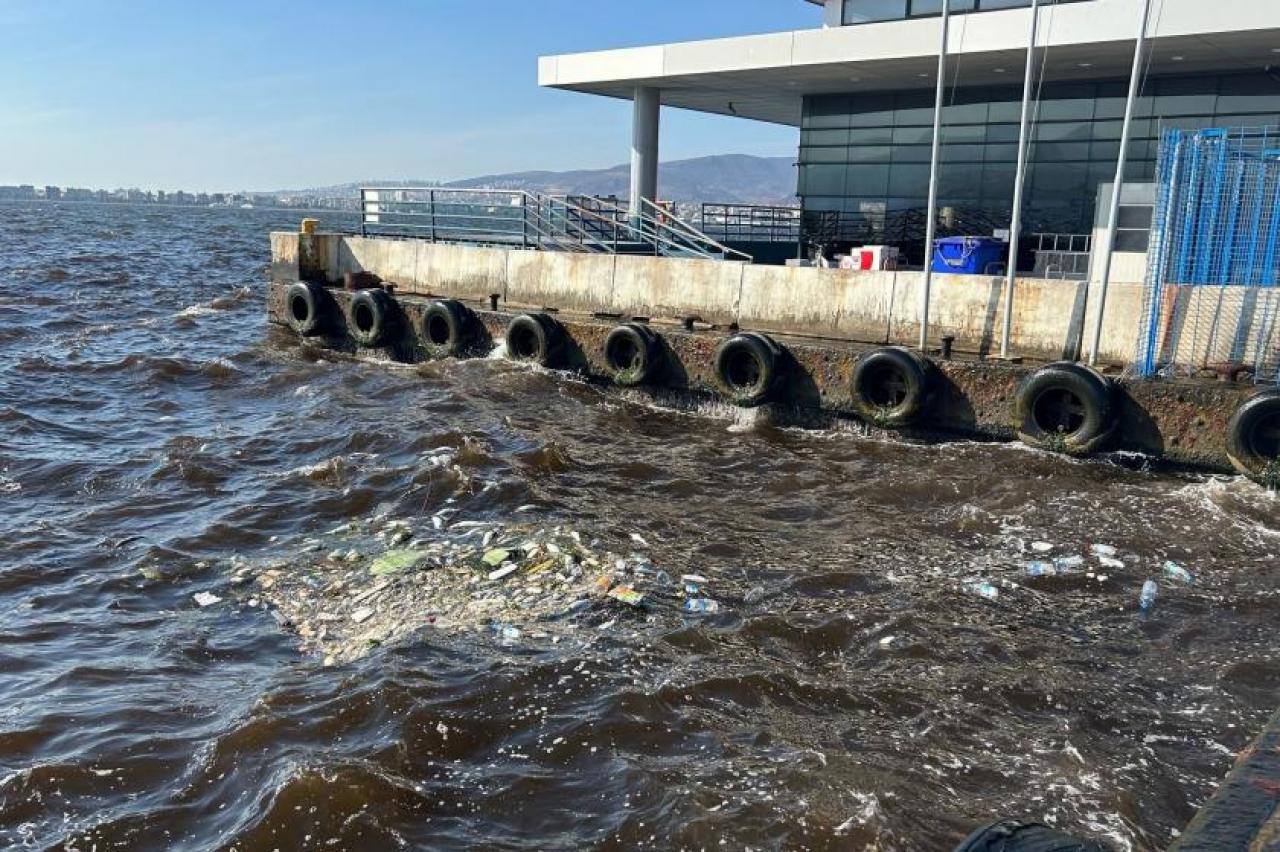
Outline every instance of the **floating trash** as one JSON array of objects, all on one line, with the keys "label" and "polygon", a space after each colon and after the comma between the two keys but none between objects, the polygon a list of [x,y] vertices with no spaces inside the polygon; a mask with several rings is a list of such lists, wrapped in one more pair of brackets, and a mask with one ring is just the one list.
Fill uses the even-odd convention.
[{"label": "floating trash", "polygon": [[1026,567],[1026,573],[1028,577],[1039,577],[1056,576],[1058,570],[1052,562],[1038,561],[1029,563]]},{"label": "floating trash", "polygon": [[701,591],[701,587],[707,584],[706,578],[700,575],[694,574],[686,574],[681,577],[684,587],[685,594],[692,596],[698,595]]},{"label": "floating trash", "polygon": [[487,565],[494,567],[498,566],[509,560],[512,556],[512,552],[506,549],[498,548],[486,552],[482,558],[483,562]]},{"label": "floating trash", "polygon": [[215,605],[222,602],[223,598],[209,592],[198,592],[193,595],[193,599],[198,606],[203,608]]},{"label": "floating trash", "polygon": [[1066,573],[1082,567],[1085,561],[1083,557],[1078,555],[1071,555],[1073,556],[1058,557],[1053,560],[1053,564],[1059,572]]},{"label": "floating trash", "polygon": [[370,573],[375,576],[382,576],[411,568],[424,561],[428,554],[418,550],[392,550],[374,560],[370,566]]},{"label": "floating trash", "polygon": [[1194,584],[1193,575],[1185,568],[1177,563],[1172,561],[1166,561],[1163,566],[1165,577],[1171,580],[1188,585]]},{"label": "floating trash", "polygon": [[968,584],[967,588],[973,593],[990,601],[994,601],[998,599],[999,595],[999,591],[991,582],[982,581]]},{"label": "floating trash", "polygon": [[1159,590],[1158,584],[1152,580],[1147,580],[1142,587],[1139,598],[1139,607],[1144,612],[1148,611],[1155,605]]},{"label": "floating trash", "polygon": [[1095,557],[1104,558],[1115,558],[1118,554],[1118,550],[1113,546],[1105,544],[1092,544],[1090,550]]},{"label": "floating trash", "polygon": [[701,614],[712,614],[718,612],[720,608],[719,603],[713,599],[703,598],[691,598],[685,601],[683,608],[686,612]]},{"label": "floating trash", "polygon": [[[451,508],[413,519],[393,518],[389,508],[381,508],[369,517],[356,519],[291,545],[282,541],[274,555],[251,564],[239,557],[231,563],[232,587],[243,601],[253,600],[296,636],[302,649],[333,666],[359,658],[378,646],[412,638],[426,628],[456,633],[497,631],[502,642],[556,642],[587,627],[595,634],[643,613],[647,605],[661,595],[676,606],[684,603],[672,575],[638,552],[620,557],[587,532],[565,526],[464,520]],[[626,532],[620,545],[636,547],[639,543]],[[717,612],[714,600],[702,611]],[[690,575],[702,587],[705,577]],[[433,518],[449,518],[437,527]],[[627,609],[608,607],[614,601]],[[605,618],[591,617],[597,609]]]},{"label": "floating trash", "polygon": [[645,595],[628,585],[613,587],[608,593],[609,597],[632,606],[640,606],[644,600]]},{"label": "floating trash", "polygon": [[1043,541],[1036,541],[1031,544],[1032,551],[1038,553],[1049,553],[1054,549],[1054,545],[1052,543]]},{"label": "floating trash", "polygon": [[488,573],[488,579],[492,581],[496,581],[504,579],[516,573],[519,567],[513,564],[509,564]]}]

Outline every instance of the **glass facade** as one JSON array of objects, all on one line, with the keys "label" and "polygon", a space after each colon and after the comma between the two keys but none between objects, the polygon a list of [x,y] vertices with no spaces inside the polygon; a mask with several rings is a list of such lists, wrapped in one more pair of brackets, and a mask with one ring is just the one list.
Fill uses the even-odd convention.
[{"label": "glass facade", "polygon": [[[934,92],[920,91],[818,96],[805,98],[800,145],[799,193],[812,239],[829,244],[897,244],[920,262],[927,203]],[[1032,137],[1024,214],[1024,233],[1090,233],[1098,185],[1113,180],[1128,81],[1114,81],[1050,84],[1043,87]],[[958,89],[944,111],[939,198],[939,235],[986,235],[1009,226],[1019,131],[1021,86]],[[1150,78],[1137,105],[1127,181],[1152,179],[1161,129],[1280,125],[1280,80],[1265,73]]]},{"label": "glass facade", "polygon": [[[942,0],[843,0],[842,11],[842,24],[847,25],[898,20],[941,15]],[[950,0],[950,12],[955,13],[965,13],[1015,8],[1030,7],[1032,0]],[[1047,6],[1052,3],[1081,2],[1083,0],[1042,0],[1041,5]]]}]

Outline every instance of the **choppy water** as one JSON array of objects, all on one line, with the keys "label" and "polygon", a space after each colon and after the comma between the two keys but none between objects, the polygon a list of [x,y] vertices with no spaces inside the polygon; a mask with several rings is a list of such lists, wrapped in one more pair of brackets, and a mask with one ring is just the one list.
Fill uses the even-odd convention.
[{"label": "choppy water", "polygon": [[[1067,461],[1005,445],[911,447],[850,436],[739,425],[636,405],[577,381],[486,360],[401,368],[310,353],[263,321],[267,230],[294,225],[291,213],[0,205],[0,845],[52,849],[564,849],[679,848],[946,849],[981,821],[1028,815],[1132,849],[1162,848],[1191,815],[1276,704],[1280,510],[1247,483]],[[499,642],[487,633],[424,629],[415,640],[327,669],[264,611],[236,604],[228,586],[231,560],[251,559],[381,507],[409,517],[430,515],[450,499],[463,516],[506,521],[522,505],[524,523],[574,525],[625,553],[631,532],[644,536],[658,565],[706,574],[723,610],[698,619],[661,605],[553,644]],[[1033,581],[1022,575],[1037,539],[1068,555],[1105,542],[1129,557],[1124,567]],[[1194,586],[1166,582],[1149,617],[1136,613],[1138,589],[1169,558],[1194,572]],[[1000,590],[993,602],[966,587],[985,578]],[[201,590],[227,599],[203,610],[191,600]],[[435,464],[440,448],[456,448],[456,470]]]}]

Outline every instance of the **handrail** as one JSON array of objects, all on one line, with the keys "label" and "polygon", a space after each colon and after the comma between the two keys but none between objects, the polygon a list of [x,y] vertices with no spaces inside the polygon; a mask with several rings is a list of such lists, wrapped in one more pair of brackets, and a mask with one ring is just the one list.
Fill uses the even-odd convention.
[{"label": "handrail", "polygon": [[519,189],[506,190],[451,187],[361,187],[361,235],[367,235],[373,230],[386,230],[433,240],[514,244],[527,248],[585,253],[618,253],[643,247],[657,255],[676,255],[751,261],[751,256],[725,246],[647,199],[638,218],[612,202],[591,198],[589,204]]},{"label": "handrail", "polygon": [[664,220],[675,223],[692,239],[715,248],[724,256],[735,255],[748,262],[752,260],[751,256],[722,244],[668,211],[664,210],[651,200],[642,198],[642,208],[647,207],[659,212]]}]

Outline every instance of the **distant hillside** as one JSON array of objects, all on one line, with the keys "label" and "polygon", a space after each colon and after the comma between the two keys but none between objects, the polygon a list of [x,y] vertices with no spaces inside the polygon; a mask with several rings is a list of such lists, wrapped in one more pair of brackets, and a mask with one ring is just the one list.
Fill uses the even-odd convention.
[{"label": "distant hillside", "polygon": [[[719,155],[661,163],[658,190],[662,199],[685,203],[722,202],[757,204],[786,204],[795,201],[796,176],[793,158],[768,158],[745,155]],[[514,189],[553,194],[575,194],[626,197],[629,186],[629,165],[625,164],[606,169],[566,171],[535,171],[489,175],[437,185],[448,187]],[[433,182],[420,180],[375,180],[314,189],[282,191],[277,195],[317,195],[351,197],[357,195],[360,186],[431,186]]]},{"label": "distant hillside", "polygon": [[[660,165],[659,193],[663,200],[698,203],[716,201],[758,204],[772,204],[794,200],[796,188],[796,176],[792,158],[765,158],[742,155],[720,155],[664,163]],[[484,176],[448,184],[454,187],[520,189],[546,193],[625,197],[629,192],[630,166],[623,164],[608,169],[559,172],[540,171]]]}]

